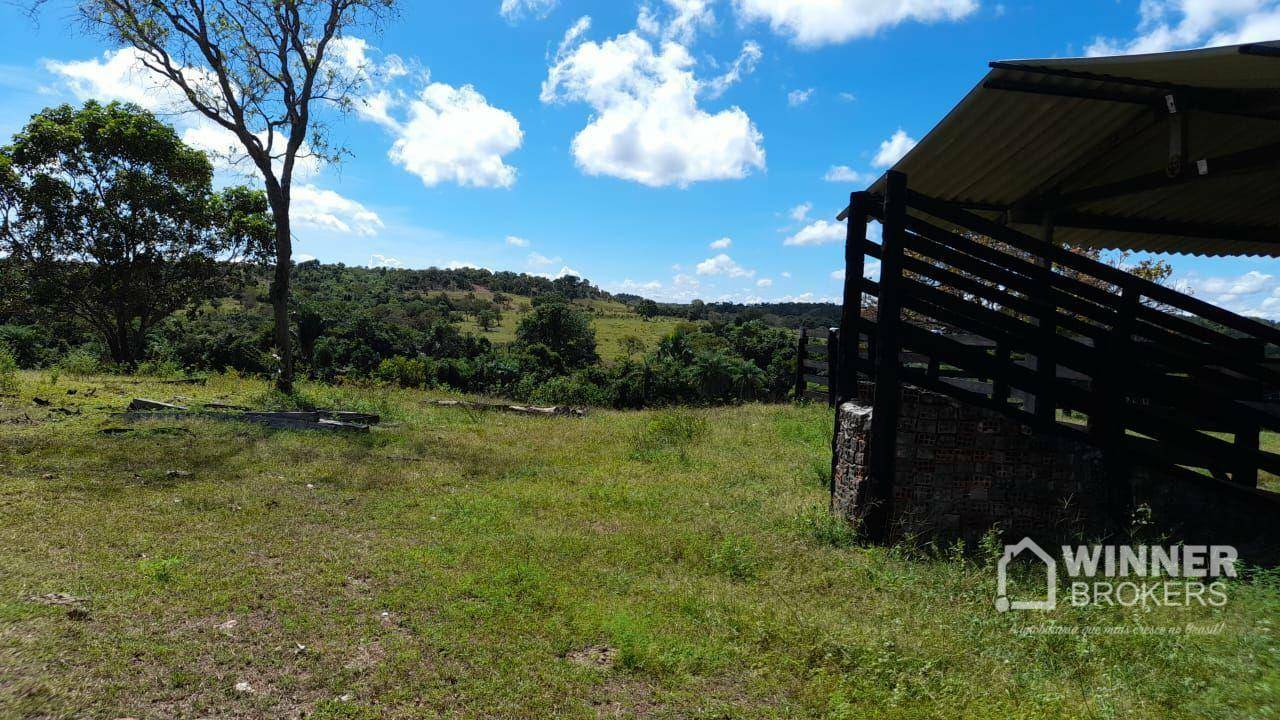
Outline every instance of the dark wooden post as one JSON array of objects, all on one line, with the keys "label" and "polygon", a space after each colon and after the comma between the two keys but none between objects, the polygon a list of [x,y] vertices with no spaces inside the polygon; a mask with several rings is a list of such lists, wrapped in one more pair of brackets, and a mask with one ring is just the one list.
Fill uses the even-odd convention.
[{"label": "dark wooden post", "polygon": [[830,407],[837,407],[837,382],[836,377],[839,364],[839,328],[828,328],[827,349],[828,389],[828,403]]},{"label": "dark wooden post", "polygon": [[[1231,475],[1231,480],[1235,483],[1253,488],[1258,488],[1259,471],[1255,457],[1256,452],[1260,449],[1260,435],[1261,429],[1256,422],[1244,421],[1236,432],[1234,444],[1239,454],[1238,463]],[[1242,354],[1261,363],[1265,359],[1265,342],[1248,338],[1240,341]],[[1262,400],[1262,397],[1252,399]]]},{"label": "dark wooden post", "polygon": [[834,375],[837,382],[836,399],[837,405],[857,397],[857,362],[859,339],[862,327],[861,316],[863,275],[865,270],[865,246],[871,196],[865,192],[851,193],[847,220],[845,258],[846,265],[837,356],[838,370]]},{"label": "dark wooden post", "polygon": [[1091,406],[1088,429],[1098,447],[1102,449],[1108,484],[1108,502],[1114,528],[1122,528],[1129,520],[1132,495],[1131,470],[1126,444],[1125,406],[1128,401],[1129,384],[1123,375],[1134,363],[1132,338],[1137,311],[1140,304],[1140,294],[1132,284],[1123,286],[1119,305],[1116,310],[1116,323],[1109,334],[1101,338],[1100,373],[1093,378]]},{"label": "dark wooden post", "polygon": [[808,358],[808,338],[807,329],[802,327],[800,333],[797,348],[795,379],[795,400],[800,403],[804,400],[807,387],[806,374],[806,369],[805,365]]},{"label": "dark wooden post", "polygon": [[[993,379],[993,392],[992,396],[995,401],[1005,404],[1007,404],[1010,398],[1010,387],[1005,375],[1001,374]],[[997,343],[996,350],[996,358],[1001,364],[1002,369],[1009,365],[1011,357],[1010,349],[1008,345],[1003,343]]]},{"label": "dark wooden post", "polygon": [[861,329],[862,285],[866,236],[871,196],[865,192],[853,192],[850,197],[847,219],[845,257],[846,266],[836,360],[836,364],[829,368],[835,414],[832,442],[832,468],[830,486],[832,503],[834,503],[840,421],[840,406],[847,401],[857,398],[857,362]]},{"label": "dark wooden post", "polygon": [[907,202],[907,178],[905,174],[891,171],[887,175],[884,202],[880,292],[877,314],[875,396],[872,419],[869,455],[869,506],[864,521],[865,532],[872,541],[883,541],[889,538],[895,480],[897,435],[901,395],[899,378],[901,358],[901,286]]},{"label": "dark wooden post", "polygon": [[[1043,430],[1051,430],[1056,422],[1056,399],[1053,392],[1057,377],[1057,366],[1053,356],[1052,346],[1057,333],[1056,320],[1056,306],[1053,300],[1053,262],[1046,256],[1035,258],[1037,269],[1036,278],[1038,286],[1043,294],[1041,298],[1032,298],[1042,306],[1034,321],[1038,327],[1037,340],[1040,350],[1034,358],[1038,389],[1034,396],[1033,406],[1027,409],[1034,414],[1038,427]],[[1042,236],[1043,241],[1049,244],[1053,243],[1054,225],[1051,213],[1046,213]]]}]

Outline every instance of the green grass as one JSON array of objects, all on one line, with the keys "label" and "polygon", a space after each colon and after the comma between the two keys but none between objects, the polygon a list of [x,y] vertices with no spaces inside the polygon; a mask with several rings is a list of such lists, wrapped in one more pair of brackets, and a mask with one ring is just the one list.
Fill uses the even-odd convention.
[{"label": "green grass", "polygon": [[[642,340],[647,350],[652,350],[659,340],[670,333],[683,321],[672,318],[657,318],[648,320],[636,314],[627,305],[615,301],[593,300],[578,300],[576,304],[588,310],[592,316],[592,324],[596,331],[599,355],[606,361],[614,361],[626,358],[627,354],[623,347],[623,339],[628,336],[636,336]],[[516,328],[521,318],[530,310],[530,299],[520,296],[509,296],[512,301],[511,307],[503,310],[500,324],[484,332],[470,317],[455,324],[461,329],[487,339],[496,344],[512,343],[516,337]],[[476,293],[481,297],[488,297],[483,293]]]},{"label": "green grass", "polygon": [[[302,386],[309,401],[382,412],[388,423],[365,436],[280,432],[215,421],[160,421],[128,426],[110,415],[133,397],[256,404],[271,397],[263,383],[214,375],[205,386],[138,383],[126,377],[58,378],[23,372],[19,394],[0,404],[0,718],[394,718],[445,717],[488,718],[1260,718],[1280,715],[1280,582],[1274,574],[1234,586],[1225,609],[1166,609],[1147,614],[1103,608],[1001,615],[993,610],[994,574],[976,560],[858,545],[853,535],[825,519],[822,467],[829,456],[829,414],[821,407],[750,406],[712,411],[596,413],[585,419],[529,418],[426,406],[426,394],[377,388]],[[1052,636],[1019,634],[1019,628],[1048,621],[1080,625],[1224,625],[1217,635]],[[86,600],[87,618],[28,598],[64,592]]]}]

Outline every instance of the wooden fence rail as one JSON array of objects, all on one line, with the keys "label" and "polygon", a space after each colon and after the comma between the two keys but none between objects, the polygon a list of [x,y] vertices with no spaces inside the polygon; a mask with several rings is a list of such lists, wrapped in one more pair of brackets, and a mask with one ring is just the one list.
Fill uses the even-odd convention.
[{"label": "wooden fence rail", "polygon": [[[870,458],[872,479],[893,477],[900,383],[907,382],[1009,415],[1040,429],[1074,437],[1103,449],[1111,473],[1124,475],[1135,458],[1171,475],[1228,482],[1236,487],[1257,488],[1260,469],[1280,475],[1280,455],[1260,449],[1260,432],[1280,429],[1280,366],[1267,358],[1280,355],[1280,331],[907,189],[905,176],[890,172],[883,197],[855,192],[850,202],[844,315],[840,333],[856,333],[857,343],[837,333],[826,344],[847,350],[849,356],[826,362],[826,373],[797,375],[797,396],[814,392],[811,386],[827,387],[832,404],[855,398],[859,374],[876,385]],[[881,261],[879,281],[863,278],[865,256]],[[865,238],[868,219],[883,223],[882,243]],[[860,315],[864,295],[876,299],[875,320]],[[866,520],[874,535],[876,517]]]},{"label": "wooden fence rail", "polygon": [[801,328],[797,348],[796,371],[794,394],[796,400],[804,400],[824,402],[834,407],[835,401],[835,385],[831,380],[834,369],[838,367],[839,335],[839,328],[829,328],[823,337],[811,337],[807,328]]}]

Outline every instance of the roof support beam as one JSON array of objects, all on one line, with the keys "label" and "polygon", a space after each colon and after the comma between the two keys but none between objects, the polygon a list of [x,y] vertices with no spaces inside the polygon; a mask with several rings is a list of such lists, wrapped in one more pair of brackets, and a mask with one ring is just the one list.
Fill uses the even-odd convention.
[{"label": "roof support beam", "polygon": [[985,80],[982,86],[986,89],[1080,99],[1097,100],[1110,102],[1134,104],[1155,107],[1164,105],[1163,97],[1155,97],[1149,94],[1137,93],[1101,88],[1066,87],[1000,78]]},{"label": "roof support beam", "polygon": [[1049,199],[1060,192],[1061,188],[1079,184],[1082,178],[1092,177],[1114,160],[1118,153],[1123,153],[1126,146],[1140,141],[1164,123],[1167,113],[1163,108],[1159,111],[1141,112],[1128,123],[1073,160],[1017,202],[1014,207],[1033,206],[1049,206],[1055,204]]},{"label": "roof support beam", "polygon": [[[1151,219],[1111,217],[1097,214],[1062,211],[1052,215],[1054,225],[1060,228],[1069,228],[1160,235],[1265,243],[1280,245],[1280,227],[1174,221]],[[1010,213],[1011,221],[1018,224],[1036,225],[1044,223],[1045,213]]]},{"label": "roof support beam", "polygon": [[1054,198],[1055,206],[1065,207],[1157,189],[1165,187],[1238,173],[1253,172],[1280,168],[1280,142],[1213,158],[1183,162],[1178,174],[1172,178],[1169,168],[1106,184],[1063,193]]},{"label": "roof support beam", "polygon": [[1280,47],[1272,45],[1260,44],[1246,44],[1240,46],[1238,52],[1243,55],[1248,55],[1264,57],[1280,57]]},{"label": "roof support beam", "polygon": [[995,61],[988,64],[990,68],[1091,81],[1134,87],[1150,88],[1164,91],[1189,92],[1222,92],[1218,89],[1152,81],[1057,68],[1053,68],[1012,62]]},{"label": "roof support beam", "polygon": [[[1212,113],[1268,120],[1280,120],[1280,94],[1269,90],[1207,88],[1155,82],[1054,68],[1048,68],[1014,63],[992,62],[990,68],[1100,83],[1102,87],[1085,88],[1054,86],[1005,78],[994,78],[985,82],[985,88],[1114,102],[1148,105],[1163,110],[1171,95],[1178,99],[1179,111],[1194,109]],[[1148,92],[1135,91],[1140,88]]]},{"label": "roof support beam", "polygon": [[[961,200],[949,200],[947,201],[940,201],[959,209],[982,212],[993,212],[1002,213],[1008,210],[1007,205],[985,202]],[[845,207],[837,216],[835,220],[843,222],[848,218],[849,212],[849,207]],[[879,196],[873,195],[873,197],[879,198]]]}]

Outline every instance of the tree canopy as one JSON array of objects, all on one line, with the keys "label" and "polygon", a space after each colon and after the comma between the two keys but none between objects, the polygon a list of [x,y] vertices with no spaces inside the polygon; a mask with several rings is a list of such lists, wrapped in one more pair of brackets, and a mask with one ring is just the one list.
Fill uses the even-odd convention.
[{"label": "tree canopy", "polygon": [[519,342],[527,346],[543,346],[557,355],[567,368],[585,367],[598,361],[595,332],[587,313],[555,296],[550,302],[534,302],[533,310],[520,321],[516,332]]},{"label": "tree canopy", "polygon": [[345,109],[368,76],[368,69],[339,61],[338,45],[351,28],[385,19],[394,9],[396,0],[220,0],[173,2],[146,0],[77,0],[80,16],[88,26],[115,43],[132,47],[141,63],[180,92],[191,108],[234,137],[263,178],[275,226],[276,269],[271,291],[275,325],[274,338],[280,356],[279,389],[292,391],[293,363],[288,309],[292,238],[290,230],[291,185],[297,160],[306,156],[334,160],[339,151],[328,146],[324,119],[315,106],[328,103]]},{"label": "tree canopy", "polygon": [[212,188],[212,167],[204,154],[185,145],[170,127],[137,106],[119,103],[104,105],[90,101],[79,109],[66,104],[39,112],[0,154],[0,209],[5,213],[0,230],[0,246],[23,272],[34,304],[73,314],[99,332],[114,361],[130,366],[142,357],[147,332],[178,309],[227,293],[227,261],[269,250],[271,224],[263,194],[237,186],[215,194]]}]

